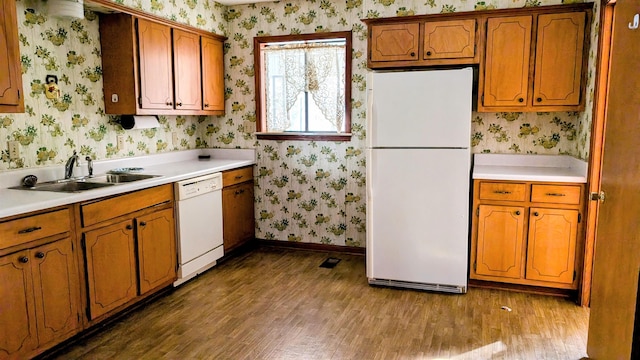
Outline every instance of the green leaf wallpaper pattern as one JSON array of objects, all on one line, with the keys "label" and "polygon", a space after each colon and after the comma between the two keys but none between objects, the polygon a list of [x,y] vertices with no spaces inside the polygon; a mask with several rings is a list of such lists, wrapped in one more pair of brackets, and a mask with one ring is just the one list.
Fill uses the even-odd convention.
[{"label": "green leaf wallpaper pattern", "polygon": [[[367,17],[388,17],[513,7],[555,5],[563,1],[500,0],[475,2],[464,0],[347,0],[343,1],[311,0],[260,3],[227,7],[211,1],[183,0],[115,0],[123,5],[224,35],[229,38],[225,44],[225,91],[227,114],[219,117],[191,116],[160,116],[161,127],[156,130],[125,132],[104,113],[97,15],[88,11],[84,20],[49,19],[41,1],[17,0],[26,109],[26,114],[3,114],[0,118],[0,138],[20,141],[23,159],[9,162],[7,151],[2,151],[0,169],[61,164],[74,149],[98,159],[113,158],[201,147],[256,148],[258,157],[256,168],[256,234],[257,238],[364,247],[366,223],[365,202],[366,77],[366,28],[360,19]],[[352,122],[352,140],[347,142],[279,141],[255,140],[254,74],[252,41],[254,36],[278,35],[343,30],[353,31]],[[593,73],[597,41],[598,6],[596,2],[590,52],[586,111],[577,113],[472,113],[472,152],[559,154],[567,154],[586,159],[588,154],[593,94]],[[58,75],[62,96],[54,102],[44,97],[45,76],[49,74]],[[126,134],[126,150],[118,150],[114,144],[118,133]],[[176,131],[180,142],[172,145],[171,134]]]}]

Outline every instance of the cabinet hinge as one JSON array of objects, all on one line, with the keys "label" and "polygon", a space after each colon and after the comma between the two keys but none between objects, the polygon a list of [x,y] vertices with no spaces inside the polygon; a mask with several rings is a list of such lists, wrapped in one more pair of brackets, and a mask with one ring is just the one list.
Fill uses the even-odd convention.
[{"label": "cabinet hinge", "polygon": [[476,216],[479,216],[479,208],[477,208],[476,211]]},{"label": "cabinet hinge", "polygon": [[484,105],[484,93],[481,97],[481,100]]},{"label": "cabinet hinge", "polygon": [[75,250],[74,242],[72,240],[71,244],[72,252],[76,251]]},{"label": "cabinet hinge", "polygon": [[474,262],[473,268],[475,273],[476,269],[477,271],[477,262]]},{"label": "cabinet hinge", "polygon": [[574,271],[573,274],[573,281],[575,281],[576,277],[576,271]]},{"label": "cabinet hinge", "polygon": [[578,215],[578,223],[581,223],[581,217],[582,217],[580,212]]},{"label": "cabinet hinge", "polygon": [[142,98],[140,97],[139,96],[138,101],[139,107],[142,107]]},{"label": "cabinet hinge", "polygon": [[78,324],[81,320],[81,318],[80,313],[77,313],[77,318]]},{"label": "cabinet hinge", "polygon": [[18,95],[18,99],[22,98],[21,97],[21,93],[20,90],[18,90],[17,95]]}]

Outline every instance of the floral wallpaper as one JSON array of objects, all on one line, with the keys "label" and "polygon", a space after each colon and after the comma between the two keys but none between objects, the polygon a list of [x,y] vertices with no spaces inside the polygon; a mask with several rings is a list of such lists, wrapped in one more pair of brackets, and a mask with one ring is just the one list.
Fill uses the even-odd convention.
[{"label": "floral wallpaper", "polygon": [[[18,140],[21,145],[21,160],[9,162],[7,150],[2,149],[0,170],[63,163],[74,149],[98,159],[186,149],[197,147],[252,148],[257,149],[258,161],[254,172],[256,179],[256,238],[365,247],[365,202],[366,74],[366,26],[359,19],[367,17],[384,17],[478,10],[482,9],[552,5],[576,0],[504,0],[482,1],[458,0],[295,0],[232,6],[224,6],[209,0],[115,0],[121,4],[227,36],[225,47],[225,73],[226,115],[218,117],[160,116],[162,127],[157,129],[124,131],[103,110],[101,65],[97,15],[89,10],[83,20],[48,18],[42,1],[18,0],[18,9],[26,114],[0,114],[0,139]],[[256,119],[254,97],[253,36],[345,30],[353,31],[352,122],[352,140],[348,142],[280,141],[257,140],[254,135]],[[577,113],[472,113],[472,152],[566,154],[586,159],[588,155],[598,23],[598,3],[595,3],[590,52],[586,111]],[[58,75],[61,92],[59,100],[47,100],[43,94],[46,75]],[[126,148],[120,151],[114,145],[118,134],[126,135]],[[179,134],[178,144],[172,144],[172,132]]]},{"label": "floral wallpaper", "polygon": [[[0,139],[19,142],[20,157],[16,160],[10,160],[5,140],[0,155],[0,171],[15,168],[54,165],[62,163],[76,150],[83,157],[90,156],[94,159],[114,158],[194,148],[198,142],[198,124],[204,121],[205,117],[185,116],[160,116],[161,128],[125,131],[114,122],[114,118],[104,114],[101,54],[98,26],[98,14],[87,10],[84,19],[57,18],[48,16],[47,2],[32,0],[17,0],[18,26],[26,112],[21,114],[0,114]],[[168,18],[218,33],[222,19],[222,6],[213,2],[203,1],[179,0],[164,4],[153,1],[143,6],[141,1],[132,2],[131,6],[151,13],[162,14]],[[45,95],[46,78],[51,75],[58,78],[59,98],[47,99]],[[125,136],[125,149],[117,149],[116,137],[121,134]],[[173,143],[173,132],[178,135],[178,141]]]}]

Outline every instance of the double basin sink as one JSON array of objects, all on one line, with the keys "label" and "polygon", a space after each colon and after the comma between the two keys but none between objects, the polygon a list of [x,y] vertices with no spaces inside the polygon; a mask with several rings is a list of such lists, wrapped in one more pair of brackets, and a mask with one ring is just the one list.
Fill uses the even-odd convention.
[{"label": "double basin sink", "polygon": [[136,174],[128,173],[120,173],[116,174],[108,174],[104,175],[79,178],[65,179],[51,181],[47,182],[37,183],[33,186],[23,186],[11,187],[14,189],[37,191],[44,191],[61,192],[74,193],[99,188],[111,186],[121,183],[126,183],[158,177],[161,175]]}]

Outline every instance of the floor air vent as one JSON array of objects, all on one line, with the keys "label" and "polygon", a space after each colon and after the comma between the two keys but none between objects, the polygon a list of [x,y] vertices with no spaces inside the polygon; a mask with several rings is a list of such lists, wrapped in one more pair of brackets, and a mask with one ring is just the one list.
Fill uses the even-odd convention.
[{"label": "floor air vent", "polygon": [[330,257],[325,260],[325,261],[321,263],[319,267],[326,268],[333,268],[342,260],[337,258],[331,257]]}]

